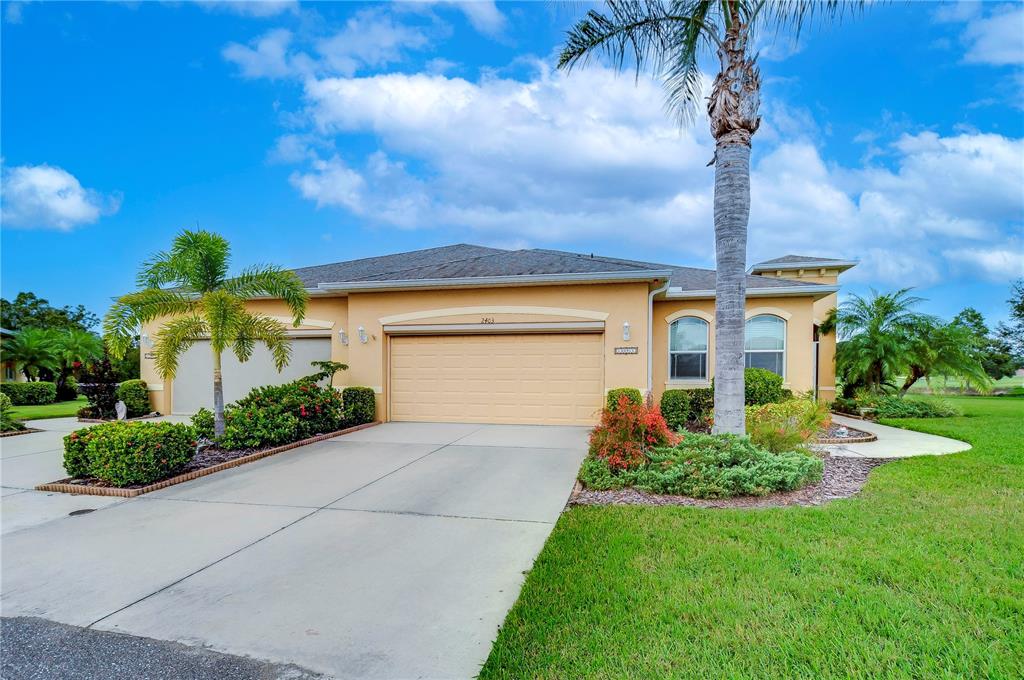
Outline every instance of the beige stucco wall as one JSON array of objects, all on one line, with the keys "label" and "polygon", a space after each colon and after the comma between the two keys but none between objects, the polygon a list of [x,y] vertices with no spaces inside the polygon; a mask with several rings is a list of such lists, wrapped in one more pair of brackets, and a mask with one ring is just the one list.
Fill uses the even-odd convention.
[{"label": "beige stucco wall", "polygon": [[[605,387],[629,386],[646,389],[647,338],[645,329],[648,286],[645,282],[615,284],[544,286],[527,287],[353,294],[349,299],[350,369],[347,377],[354,384],[372,386],[377,393],[379,414],[387,419],[388,340],[383,331],[383,324],[482,323],[485,318],[494,323],[603,320],[606,326],[604,337]],[[621,346],[637,347],[637,354],[615,355],[614,349]],[[366,344],[359,343],[357,329],[362,324],[370,338]],[[622,337],[623,323],[629,321],[632,339],[624,341]],[[401,318],[416,312],[416,318]]]},{"label": "beige stucco wall", "polygon": [[[714,321],[714,299],[698,300],[668,300],[655,302],[653,313],[654,322],[653,335],[654,341],[653,390],[657,401],[666,388],[708,387],[714,375],[714,344],[715,340]],[[797,393],[813,389],[813,330],[814,306],[811,298],[789,297],[760,298],[747,299],[746,318],[761,314],[773,314],[786,320],[786,373],[783,385]],[[668,335],[671,322],[682,316],[696,316],[709,322],[708,381],[669,381]]]},{"label": "beige stucco wall", "polygon": [[[343,297],[334,298],[316,298],[310,300],[304,322],[297,330],[302,331],[331,330],[331,360],[347,363],[348,348],[342,345],[337,331],[347,323],[347,299]],[[173,385],[173,379],[164,380],[158,373],[151,358],[146,356],[153,351],[143,344],[140,349],[140,377],[145,380],[149,388],[152,408],[162,413],[171,413]],[[292,328],[287,306],[281,300],[253,300],[248,303],[249,310],[278,318]],[[158,320],[143,326],[143,333],[154,339],[163,320]],[[346,372],[340,372],[335,376],[334,385],[354,384],[346,382]]]},{"label": "beige stucco wall", "polygon": [[[627,386],[647,390],[647,304],[650,288],[647,283],[611,283],[603,284],[359,293],[344,297],[314,297],[310,301],[303,330],[330,330],[333,360],[349,364],[349,370],[335,375],[335,386],[362,385],[372,387],[377,394],[379,418],[388,419],[387,394],[390,338],[384,333],[384,325],[453,324],[479,324],[483,328],[491,324],[534,322],[604,322],[604,390]],[[748,301],[748,314],[775,313],[787,319],[787,366],[786,385],[797,392],[812,388],[812,329],[819,305],[807,297],[754,298]],[[714,371],[713,328],[714,300],[656,301],[653,312],[653,387],[657,399],[668,385],[668,376],[668,318],[681,313],[697,313],[711,322],[709,358],[709,371]],[[161,379],[147,354],[151,349],[142,346],[141,375],[151,389],[152,408],[164,413],[171,413],[172,381]],[[279,300],[254,300],[249,303],[250,310],[287,320],[287,307]],[[823,353],[822,378],[831,386],[831,366],[827,368]],[[637,347],[637,354],[615,354],[616,347]],[[144,332],[154,338],[160,322],[145,326]],[[623,323],[629,322],[631,339],[623,340]],[[349,346],[341,344],[339,334],[343,329],[349,336]],[[364,327],[368,342],[360,343],[358,327]]]}]

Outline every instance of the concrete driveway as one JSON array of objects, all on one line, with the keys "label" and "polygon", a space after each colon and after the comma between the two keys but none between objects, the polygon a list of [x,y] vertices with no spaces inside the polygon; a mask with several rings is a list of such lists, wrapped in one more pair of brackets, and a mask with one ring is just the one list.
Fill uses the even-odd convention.
[{"label": "concrete driveway", "polygon": [[586,428],[416,423],[390,423],[291,451],[248,465],[131,500],[108,502],[92,513],[72,517],[63,512],[71,496],[59,496],[60,518],[10,530],[3,536],[2,607],[4,616],[34,616],[74,625],[209,647],[218,651],[299,666],[340,678],[458,678],[475,676],[507,611],[567,499],[585,450]]}]

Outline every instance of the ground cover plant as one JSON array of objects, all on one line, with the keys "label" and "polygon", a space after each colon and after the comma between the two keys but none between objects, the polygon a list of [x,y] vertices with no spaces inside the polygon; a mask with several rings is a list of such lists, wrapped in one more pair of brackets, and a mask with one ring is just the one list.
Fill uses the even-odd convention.
[{"label": "ground cover plant", "polygon": [[680,677],[891,678],[1024,677],[1024,509],[1024,400],[976,397],[949,399],[965,416],[938,419],[887,420],[883,423],[970,441],[973,450],[948,456],[925,456],[892,462],[874,470],[859,496],[822,506],[747,510],[703,510],[694,508],[625,506],[575,507],[563,514],[528,576],[521,595],[505,621],[480,678],[671,678]]},{"label": "ground cover plant", "polygon": [[879,395],[867,393],[862,393],[853,398],[838,398],[831,404],[834,411],[855,415],[862,415],[873,419],[882,418],[943,418],[961,415],[960,410],[947,400],[932,398],[924,399],[900,397],[895,395]]}]

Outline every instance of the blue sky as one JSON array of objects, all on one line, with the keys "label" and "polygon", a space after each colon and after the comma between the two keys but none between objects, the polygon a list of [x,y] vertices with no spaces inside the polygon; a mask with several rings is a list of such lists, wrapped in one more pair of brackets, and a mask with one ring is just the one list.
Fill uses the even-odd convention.
[{"label": "blue sky", "polygon": [[[2,296],[29,289],[59,305],[82,303],[102,315],[112,296],[132,289],[137,264],[187,226],[214,229],[232,240],[236,267],[259,262],[301,266],[458,242],[514,247],[545,247],[713,267],[711,139],[704,119],[681,131],[664,115],[662,91],[654,80],[617,75],[597,62],[567,76],[553,69],[554,55],[579,6],[548,3],[264,4],[208,2],[114,4],[4,2],[3,8],[0,125],[3,171]],[[754,140],[749,263],[789,253],[861,259],[843,279],[848,291],[916,286],[929,311],[949,317],[967,304],[979,308],[993,322],[1005,317],[1010,280],[1024,274],[1024,10],[1021,3],[888,3],[837,26],[805,28],[799,43],[760,35],[764,121]]]}]

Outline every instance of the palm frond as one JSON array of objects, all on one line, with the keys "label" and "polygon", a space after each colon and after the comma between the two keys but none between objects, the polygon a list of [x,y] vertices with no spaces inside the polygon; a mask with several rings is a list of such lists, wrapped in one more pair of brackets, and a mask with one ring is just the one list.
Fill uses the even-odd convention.
[{"label": "palm frond", "polygon": [[188,313],[195,308],[196,299],[184,292],[157,288],[149,288],[136,292],[121,296],[106,314],[103,321],[103,334],[112,355],[119,359],[129,347],[139,328],[143,324],[162,317]]},{"label": "palm frond", "polygon": [[154,347],[155,365],[159,373],[166,379],[174,378],[180,355],[193,344],[209,335],[209,328],[205,320],[197,315],[189,315],[175,318],[165,323],[156,334]]},{"label": "palm frond", "polygon": [[280,372],[289,362],[291,358],[291,344],[283,325],[275,319],[259,314],[247,313],[237,327],[237,334],[232,349],[240,361],[245,362],[250,358],[256,342],[261,342],[267,347],[273,358],[276,369]]},{"label": "palm frond", "polygon": [[183,286],[202,292],[216,289],[227,275],[230,256],[230,245],[221,235],[201,230],[194,231],[184,230],[175,238],[170,251],[158,253],[144,263],[137,278],[137,282],[140,287],[150,288],[168,285]]},{"label": "palm frond", "polygon": [[224,289],[232,294],[242,298],[250,298],[264,296],[282,299],[292,312],[294,326],[299,326],[304,318],[308,301],[308,295],[302,282],[294,272],[274,266],[258,265],[246,269],[239,275],[225,282]]},{"label": "palm frond", "polygon": [[211,347],[215,352],[223,352],[226,347],[233,342],[235,335],[244,322],[248,313],[245,308],[245,300],[236,296],[225,290],[215,290],[204,294],[200,300],[202,308],[202,315],[208,326],[210,335]]}]

